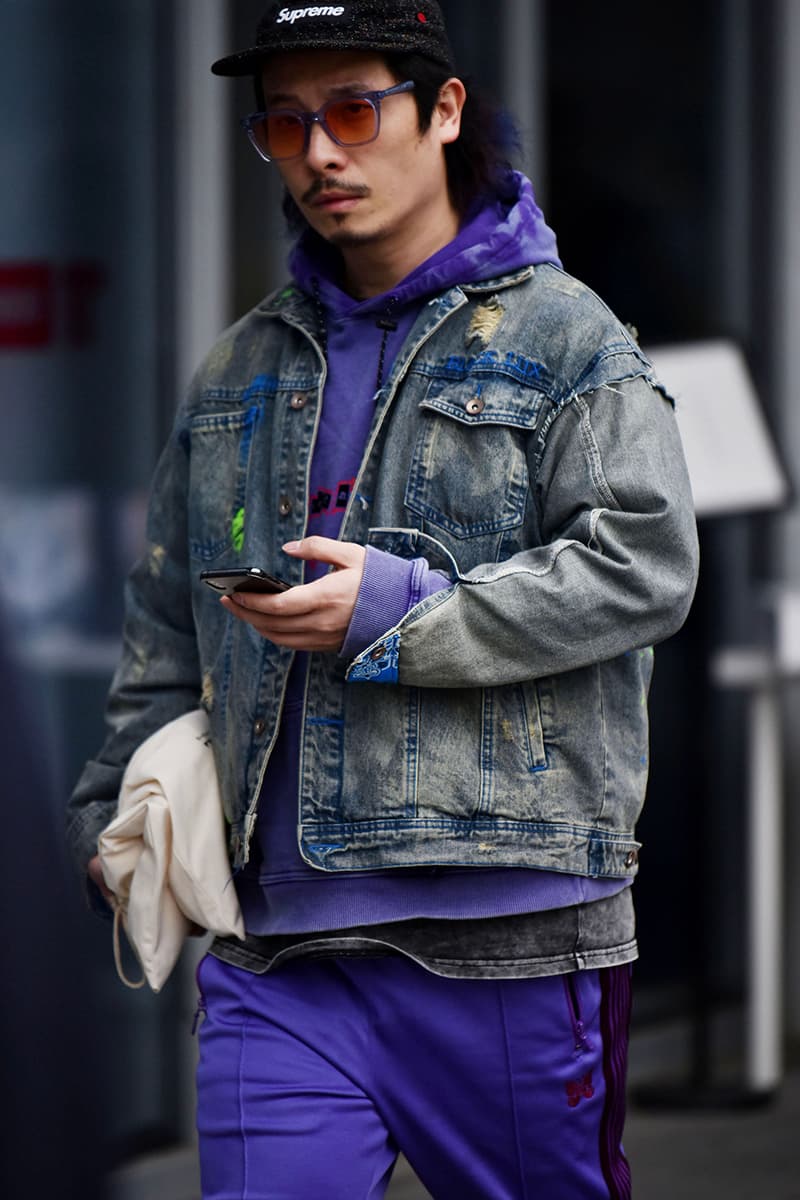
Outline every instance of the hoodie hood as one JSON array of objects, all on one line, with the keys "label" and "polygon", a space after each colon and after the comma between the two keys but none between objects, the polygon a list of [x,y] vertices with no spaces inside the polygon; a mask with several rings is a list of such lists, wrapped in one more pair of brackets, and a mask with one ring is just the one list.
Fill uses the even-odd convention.
[{"label": "hoodie hood", "polygon": [[480,282],[532,265],[549,263],[560,266],[555,235],[546,223],[542,212],[536,203],[531,182],[519,172],[509,172],[502,195],[475,204],[454,239],[417,267],[388,293],[365,300],[355,300],[340,289],[341,259],[337,251],[311,230],[304,232],[291,254],[289,263],[292,276],[304,292],[317,295],[331,315],[354,317],[384,312],[390,301],[396,311],[454,286]]}]

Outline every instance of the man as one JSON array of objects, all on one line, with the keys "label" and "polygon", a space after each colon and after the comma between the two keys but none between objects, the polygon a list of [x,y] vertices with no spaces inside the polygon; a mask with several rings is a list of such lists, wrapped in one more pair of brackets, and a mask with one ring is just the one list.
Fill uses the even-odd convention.
[{"label": "man", "polygon": [[[697,545],[689,486],[670,402],[629,333],[588,289],[565,273],[528,181],[506,165],[502,122],[455,76],[440,10],[427,0],[349,0],[337,5],[268,9],[253,47],[213,64],[217,75],[253,75],[259,111],[243,123],[258,152],[280,172],[296,242],[289,283],[225,333],[197,374],[155,478],[149,520],[150,552],[130,576],[124,656],[111,690],[109,739],[72,796],[71,832],[77,855],[100,883],[92,847],[113,812],[120,775],[134,747],[159,726],[200,703],[208,710],[230,834],[231,861],[248,934],[245,943],[218,939],[202,963],[198,1124],[205,1200],[235,1197],[381,1197],[401,1150],[434,1197],[628,1197],[629,1170],[621,1148],[631,961],[637,956],[630,886],[639,861],[634,826],[645,791],[650,646],[678,629],[692,600]],[[199,579],[200,569],[258,566],[293,585],[281,594],[215,598]]]}]

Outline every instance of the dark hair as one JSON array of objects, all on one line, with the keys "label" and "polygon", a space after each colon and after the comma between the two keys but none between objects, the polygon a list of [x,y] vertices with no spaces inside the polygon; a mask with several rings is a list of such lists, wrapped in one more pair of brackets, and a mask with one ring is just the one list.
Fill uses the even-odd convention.
[{"label": "dark hair", "polygon": [[[467,94],[462,114],[460,134],[456,141],[445,145],[444,150],[450,196],[456,211],[463,216],[477,198],[484,196],[505,195],[505,185],[513,156],[519,149],[519,136],[511,116],[470,80],[465,78]],[[420,132],[424,134],[429,129],[440,90],[453,72],[418,54],[391,53],[385,56],[388,67],[399,81],[410,79],[415,83],[414,97],[417,107]]]},{"label": "dark hair", "polygon": [[[454,207],[462,217],[479,197],[490,196],[507,197],[512,156],[519,150],[519,134],[511,116],[466,78],[467,95],[462,114],[460,135],[457,140],[444,146],[449,193]],[[398,82],[409,79],[415,82],[413,95],[417,108],[420,133],[425,134],[430,127],[434,110],[441,88],[453,73],[420,54],[393,52],[384,56],[387,66]],[[307,228],[307,223],[287,191],[282,205],[291,233],[298,234]],[[265,103],[261,74],[254,75],[256,103],[262,111]]]}]

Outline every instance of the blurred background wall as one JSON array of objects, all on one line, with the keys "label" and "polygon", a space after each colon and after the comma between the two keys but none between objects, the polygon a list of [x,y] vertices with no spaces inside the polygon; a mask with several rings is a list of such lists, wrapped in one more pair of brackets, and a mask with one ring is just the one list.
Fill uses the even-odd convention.
[{"label": "blurred background wall", "polygon": [[[93,1119],[104,1170],[147,1151],[191,1140],[191,956],[159,997],[125,991],[114,976],[108,927],[86,916],[60,847],[63,805],[82,763],[101,743],[103,701],[118,649],[123,579],[141,544],[147,484],[182,389],[213,336],[282,279],[286,250],[274,174],[255,157],[235,121],[254,106],[247,83],[212,79],[211,59],[250,41],[262,0],[0,0],[2,126],[0,144],[0,398],[5,425],[0,447],[0,597],[16,683],[2,700],[41,776],[34,786],[14,785],[6,803],[21,856],[32,868],[16,900],[3,908],[4,934],[44,948],[60,935],[76,951],[65,969],[80,992],[74,1043],[93,1047],[80,1066],[66,1055],[52,1083],[66,1107],[83,1094],[103,1097]],[[518,116],[524,136],[523,161],[558,240],[566,268],[596,289],[650,350],[722,339],[740,348],[791,489],[800,475],[800,338],[800,7],[792,0],[675,0],[668,8],[618,0],[496,0],[443,0],[462,73],[500,94]],[[784,507],[701,518],[702,575],[696,603],[684,630],[658,651],[653,697],[652,781],[640,832],[645,845],[638,894],[642,956],[635,1024],[643,1032],[669,1022],[683,1030],[681,1071],[713,1071],[715,1019],[743,1020],[747,973],[747,696],[714,684],[709,667],[721,646],[775,647],[775,605],[800,585],[800,519],[794,489]],[[799,852],[800,708],[791,671],[780,691],[784,812],[778,873]],[[783,1049],[790,1055],[800,1032],[800,892],[789,869],[781,899]],[[22,965],[8,996],[22,1024],[46,986],[54,1014],[62,1009],[63,973],[26,975]],[[58,899],[45,901],[39,878],[51,869]],[[36,1079],[45,1065],[33,1047],[26,1066]]]}]

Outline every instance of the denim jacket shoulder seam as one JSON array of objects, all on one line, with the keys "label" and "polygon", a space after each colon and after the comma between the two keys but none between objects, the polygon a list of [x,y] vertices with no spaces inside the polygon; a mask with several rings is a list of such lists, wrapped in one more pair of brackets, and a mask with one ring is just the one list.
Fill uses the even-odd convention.
[{"label": "denim jacket shoulder seam", "polygon": [[650,365],[640,361],[640,365],[638,369],[625,372],[589,387],[581,388],[577,386],[566,389],[561,396],[552,398],[545,395],[545,400],[549,408],[546,412],[543,404],[543,417],[539,425],[537,435],[537,462],[541,462],[545,453],[550,432],[557,419],[578,401],[604,390],[616,392],[615,385],[627,383],[642,378],[652,387],[659,391],[674,408],[674,401],[654,377]]},{"label": "denim jacket shoulder seam", "polygon": [[600,499],[606,506],[617,510],[621,510],[621,505],[605,475],[601,452],[591,424],[591,409],[583,396],[574,400],[579,416],[579,436],[592,483]]}]

